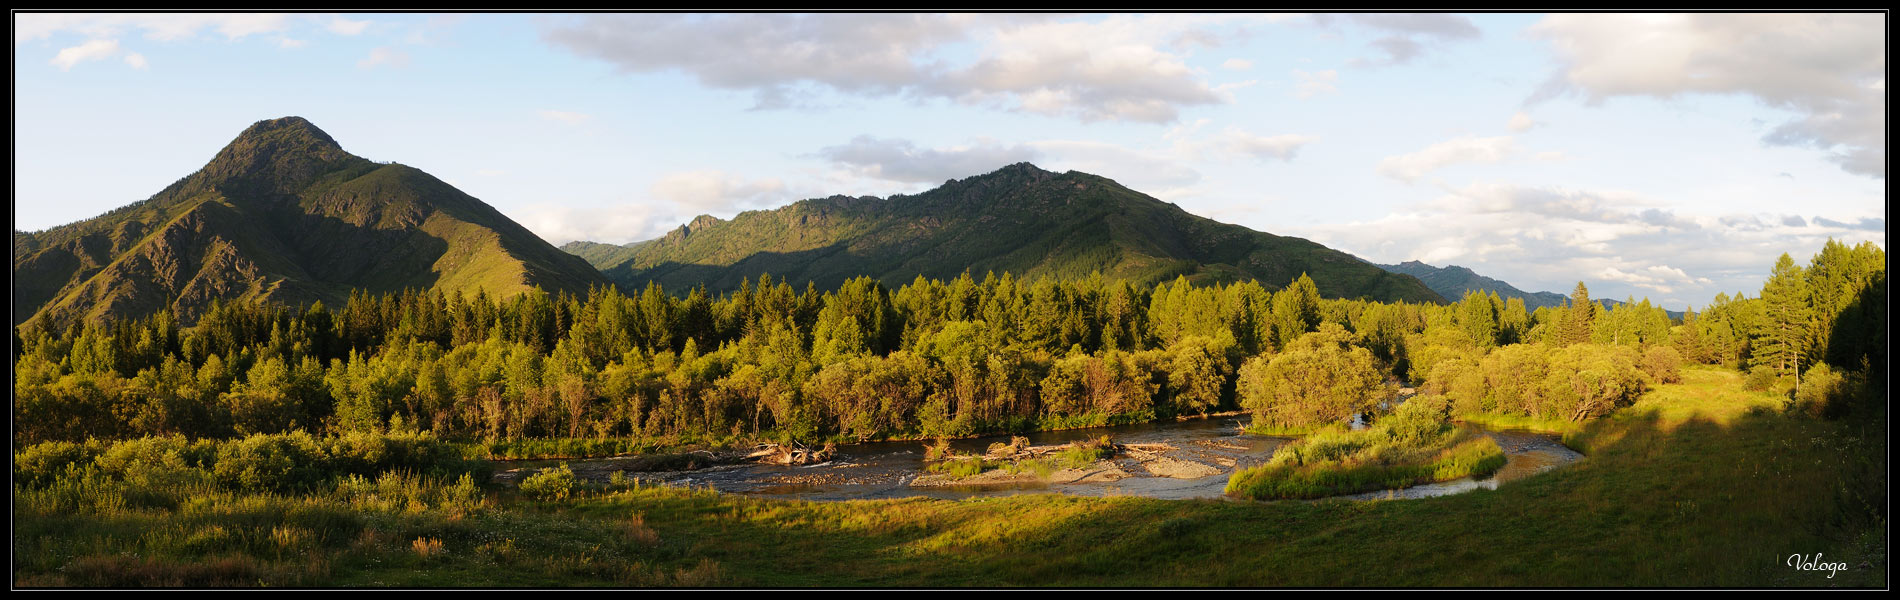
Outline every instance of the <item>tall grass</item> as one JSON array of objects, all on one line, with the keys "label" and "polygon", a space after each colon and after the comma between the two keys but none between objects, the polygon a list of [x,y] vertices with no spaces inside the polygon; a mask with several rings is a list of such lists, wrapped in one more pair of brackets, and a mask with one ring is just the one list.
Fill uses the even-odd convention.
[{"label": "tall grass", "polygon": [[1228,495],[1252,499],[1313,498],[1397,488],[1464,477],[1489,475],[1507,462],[1502,450],[1491,438],[1452,427],[1446,421],[1447,402],[1439,396],[1422,396],[1411,399],[1366,430],[1346,432],[1331,431],[1313,434],[1279,448],[1266,465],[1241,470],[1232,475],[1225,490]]}]

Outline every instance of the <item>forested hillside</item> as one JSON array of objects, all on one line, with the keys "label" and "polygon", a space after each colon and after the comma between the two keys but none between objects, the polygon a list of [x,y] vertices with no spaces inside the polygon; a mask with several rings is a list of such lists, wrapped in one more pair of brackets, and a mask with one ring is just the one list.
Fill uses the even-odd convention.
[{"label": "forested hillside", "polygon": [[163,311],[184,325],[195,322],[215,302],[342,303],[357,289],[380,294],[412,289],[512,295],[537,287],[578,293],[606,281],[583,261],[558,250],[486,204],[415,168],[393,163],[379,163],[349,154],[330,136],[302,118],[290,117],[256,122],[199,169],[148,199],[94,218],[38,232],[14,232],[14,324],[33,320],[57,329],[80,320],[101,321],[144,317]]},{"label": "forested hillside", "polygon": [[810,282],[829,290],[856,276],[868,276],[894,288],[919,276],[948,280],[965,273],[1011,272],[1020,278],[1082,279],[1095,272],[1142,288],[1183,276],[1201,285],[1257,280],[1272,292],[1304,274],[1312,277],[1323,297],[1419,302],[1443,300],[1410,276],[1389,273],[1353,256],[1298,238],[1278,236],[1199,217],[1100,176],[1077,172],[1053,173],[1021,162],[987,174],[955,180],[921,194],[886,198],[837,196],[806,200],[779,209],[744,212],[728,222],[704,215],[660,238],[621,246],[576,241],[563,248],[586,259],[626,290],[639,290],[652,281],[673,290],[702,284],[714,292],[735,290],[741,281],[768,274],[796,283]]}]

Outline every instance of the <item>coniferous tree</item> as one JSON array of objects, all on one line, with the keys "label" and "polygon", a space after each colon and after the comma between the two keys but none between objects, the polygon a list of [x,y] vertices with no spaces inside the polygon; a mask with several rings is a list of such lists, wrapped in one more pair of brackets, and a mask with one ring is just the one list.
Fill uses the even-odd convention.
[{"label": "coniferous tree", "polygon": [[1809,305],[1810,297],[1803,271],[1785,252],[1778,260],[1762,292],[1765,321],[1754,340],[1753,364],[1769,366],[1779,376],[1795,375],[1810,356],[1805,350],[1810,340],[1813,312]]}]

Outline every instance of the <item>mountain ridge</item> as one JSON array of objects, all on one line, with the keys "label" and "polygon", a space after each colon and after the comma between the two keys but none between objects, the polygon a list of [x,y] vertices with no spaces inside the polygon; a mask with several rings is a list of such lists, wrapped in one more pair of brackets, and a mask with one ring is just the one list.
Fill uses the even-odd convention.
[{"label": "mountain ridge", "polygon": [[1200,284],[1253,279],[1274,290],[1310,273],[1324,296],[1436,302],[1445,301],[1416,278],[1389,273],[1361,259],[1300,238],[1278,236],[1200,217],[1097,175],[1073,171],[1057,174],[1028,163],[1016,163],[985,174],[950,180],[936,188],[913,195],[810,198],[776,209],[747,211],[726,220],[702,216],[657,238],[618,246],[578,240],[561,248],[586,259],[622,288],[638,288],[654,281],[671,290],[703,284],[713,291],[729,290],[765,272],[788,282],[810,281],[827,288],[855,276],[870,276],[895,286],[921,276],[948,280],[963,273],[1008,272],[1019,278],[1080,278],[1095,272],[1152,285],[1182,275]]},{"label": "mountain ridge", "polygon": [[[1488,291],[1497,293],[1503,299],[1518,298],[1524,301],[1527,311],[1545,307],[1560,308],[1569,302],[1568,295],[1551,292],[1526,292],[1500,280],[1481,275],[1468,268],[1456,265],[1437,267],[1413,259],[1396,265],[1376,264],[1382,269],[1415,277],[1449,300],[1455,301],[1461,298],[1468,292]],[[1609,309],[1626,302],[1604,298],[1592,298],[1595,302]],[[1682,318],[1683,312],[1664,310],[1672,318]]]},{"label": "mountain ridge", "polygon": [[246,128],[201,168],[148,198],[89,219],[37,232],[15,232],[15,325],[39,319],[57,327],[81,319],[135,317],[168,308],[187,324],[212,300],[266,299],[301,305],[319,301],[342,303],[354,288],[386,293],[407,288],[511,294],[535,287],[580,292],[608,282],[583,261],[560,251],[486,204],[411,166],[370,161],[347,153],[331,136],[299,116],[260,121]]}]

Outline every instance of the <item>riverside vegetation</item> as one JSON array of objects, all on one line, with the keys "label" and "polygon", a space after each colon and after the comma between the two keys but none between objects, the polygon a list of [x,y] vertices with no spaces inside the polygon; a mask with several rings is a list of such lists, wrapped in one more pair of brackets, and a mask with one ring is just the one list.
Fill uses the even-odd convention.
[{"label": "riverside vegetation", "polygon": [[1227,487],[1227,494],[1254,499],[1315,498],[1382,489],[1402,488],[1421,483],[1487,475],[1506,464],[1503,449],[1488,437],[1454,427],[1446,420],[1449,403],[1441,395],[1408,399],[1399,408],[1368,429],[1350,432],[1320,432],[1281,447],[1267,464],[1234,473]]},{"label": "riverside vegetation", "polygon": [[[1144,291],[1117,281],[920,280],[893,293],[865,278],[824,293],[763,280],[729,295],[668,296],[655,285],[634,299],[605,288],[583,297],[532,293],[503,300],[435,294],[356,295],[339,313],[250,302],[216,306],[189,327],[161,312],[151,318],[21,330],[15,374],[15,585],[1182,585],[1884,585],[1885,370],[1885,344],[1884,251],[1831,244],[1805,270],[1784,257],[1759,299],[1727,298],[1677,323],[1644,302],[1602,309],[1580,285],[1569,306],[1534,311],[1476,293],[1448,306],[1321,299],[1304,279],[1270,292],[1254,283],[1198,287],[1181,280]],[[544,473],[514,489],[485,485],[486,457],[584,455],[767,439],[811,442],[952,436],[1166,418],[1238,408],[1275,427],[1314,427],[1360,411],[1374,413],[1373,434],[1320,434],[1277,465],[1411,464],[1459,443],[1440,419],[1498,420],[1559,428],[1588,461],[1496,490],[1408,502],[1222,503],[1044,496],[957,502],[913,500],[819,504],[777,502]],[[1833,579],[1784,567],[1787,555],[1821,552],[1856,566]],[[1417,384],[1428,395],[1379,414],[1391,380]]]}]

